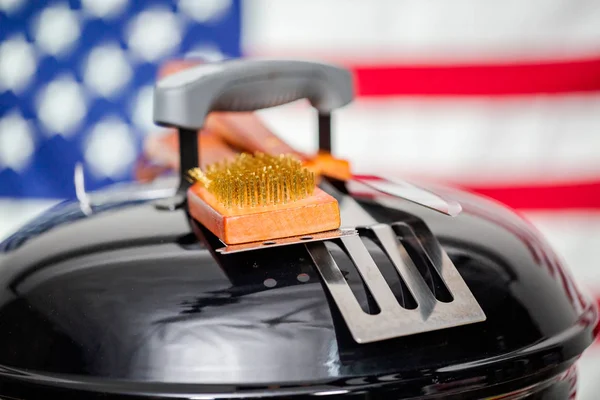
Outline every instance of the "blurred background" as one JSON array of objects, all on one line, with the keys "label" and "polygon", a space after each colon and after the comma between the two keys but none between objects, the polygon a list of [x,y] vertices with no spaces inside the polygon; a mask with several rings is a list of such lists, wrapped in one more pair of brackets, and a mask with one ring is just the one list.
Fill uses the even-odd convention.
[{"label": "blurred background", "polygon": [[[596,0],[507,0],[503,1],[459,0],[330,0],[326,1],[210,0],[155,1],[111,0],[58,0],[52,1],[0,0],[0,238],[59,200],[76,197],[73,176],[76,163],[83,165],[87,191],[133,179],[133,169],[146,138],[162,132],[152,124],[152,88],[159,66],[169,59],[190,57],[211,61],[241,57],[294,57],[337,62],[354,70],[357,87],[357,102],[335,114],[334,153],[351,160],[356,173],[381,173],[446,182],[496,199],[516,209],[534,224],[562,256],[581,285],[600,300],[600,5]],[[311,110],[301,103],[259,112],[276,133],[303,152],[317,149]],[[593,346],[582,359],[579,399],[597,399],[600,370],[600,346]]]}]

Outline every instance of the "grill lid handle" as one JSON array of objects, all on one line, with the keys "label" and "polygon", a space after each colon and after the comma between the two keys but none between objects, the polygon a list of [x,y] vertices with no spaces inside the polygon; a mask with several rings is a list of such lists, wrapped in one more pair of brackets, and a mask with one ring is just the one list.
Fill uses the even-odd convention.
[{"label": "grill lid handle", "polygon": [[350,103],[355,95],[352,74],[346,69],[332,65],[313,62],[290,60],[235,60],[217,63],[199,65],[168,76],[157,82],[154,92],[154,122],[159,125],[178,128],[180,152],[180,191],[187,189],[186,171],[199,166],[197,131],[203,127],[207,115],[213,111],[239,112],[257,110],[281,105],[306,98],[319,114],[319,147],[321,151],[331,152],[331,112]]},{"label": "grill lid handle", "polygon": [[206,116],[212,111],[252,111],[281,105],[305,98],[321,114],[327,114],[351,102],[353,98],[353,85],[351,73],[347,70],[336,66],[320,63],[301,61],[279,60],[236,60],[219,63],[199,65],[168,76],[157,82],[154,95],[154,120],[158,125],[179,127],[196,130],[203,127]]}]

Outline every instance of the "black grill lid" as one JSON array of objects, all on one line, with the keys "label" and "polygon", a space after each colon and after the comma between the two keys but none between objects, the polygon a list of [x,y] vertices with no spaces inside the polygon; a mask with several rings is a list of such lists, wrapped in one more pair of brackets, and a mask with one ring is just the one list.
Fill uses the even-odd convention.
[{"label": "black grill lid", "polygon": [[[292,386],[303,390],[360,379],[371,385],[388,376],[387,384],[407,389],[416,382],[452,381],[475,377],[491,383],[542,371],[563,370],[591,343],[596,314],[592,305],[576,288],[559,261],[528,225],[511,212],[492,203],[460,192],[448,192],[462,203],[464,210],[455,219],[403,201],[338,194],[343,211],[360,209],[381,225],[421,220],[436,236],[488,318],[483,322],[368,344],[356,344],[303,244],[228,255],[216,253],[215,238],[189,218],[184,209],[161,211],[150,200],[108,207],[79,219],[64,218],[49,229],[28,229],[28,240],[16,247],[4,246],[1,257],[0,352],[1,378],[29,381],[45,377],[57,386],[78,383],[108,390],[122,381],[148,385],[149,391],[161,391],[157,384],[193,385],[175,387],[205,394],[212,385],[233,385],[237,388],[258,385]],[[367,241],[366,248],[390,281],[396,298],[408,297],[404,287],[394,282],[381,247]],[[365,309],[372,306],[360,278],[346,263],[338,263]],[[329,249],[335,260],[346,257],[341,247]],[[78,204],[64,204],[64,215],[70,215]],[[440,284],[431,278],[425,280],[434,291]],[[58,374],[68,381],[48,378]]]}]

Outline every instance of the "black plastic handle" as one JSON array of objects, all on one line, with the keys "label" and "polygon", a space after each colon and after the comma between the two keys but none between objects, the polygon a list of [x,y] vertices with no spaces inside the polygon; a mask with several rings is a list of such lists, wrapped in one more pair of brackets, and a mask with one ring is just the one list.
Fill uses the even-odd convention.
[{"label": "black plastic handle", "polygon": [[159,125],[195,130],[202,128],[206,117],[212,111],[250,111],[282,105],[300,99],[306,99],[324,116],[352,101],[354,93],[352,76],[348,70],[332,65],[303,61],[277,60],[235,60],[220,63],[199,65],[166,77],[156,84],[154,96],[154,121]]},{"label": "black plastic handle", "polygon": [[205,64],[187,69],[166,77],[157,82],[154,93],[154,122],[159,125],[178,128],[180,159],[180,183],[178,191],[168,208],[173,209],[182,204],[185,192],[189,185],[186,175],[188,171],[200,165],[199,158],[197,131],[203,127],[208,114],[213,111],[250,111],[282,105],[300,99],[308,99],[312,106],[318,110],[319,146],[320,151],[331,152],[331,112],[351,102],[354,96],[354,91],[352,75],[348,70],[332,65],[305,61],[279,60],[235,60],[211,64]]}]

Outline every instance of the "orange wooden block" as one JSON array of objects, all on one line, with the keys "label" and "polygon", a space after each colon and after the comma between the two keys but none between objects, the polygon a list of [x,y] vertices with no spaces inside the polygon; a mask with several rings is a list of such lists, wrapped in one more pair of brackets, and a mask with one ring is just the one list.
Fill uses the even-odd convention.
[{"label": "orange wooden block", "polygon": [[293,202],[284,204],[242,209],[227,209],[217,202],[214,196],[200,183],[195,183],[188,191],[188,205],[191,215],[226,244],[237,244],[260,241],[266,241],[286,237],[303,235],[337,229],[341,224],[339,208],[337,200],[317,187],[312,195],[303,199]]}]

